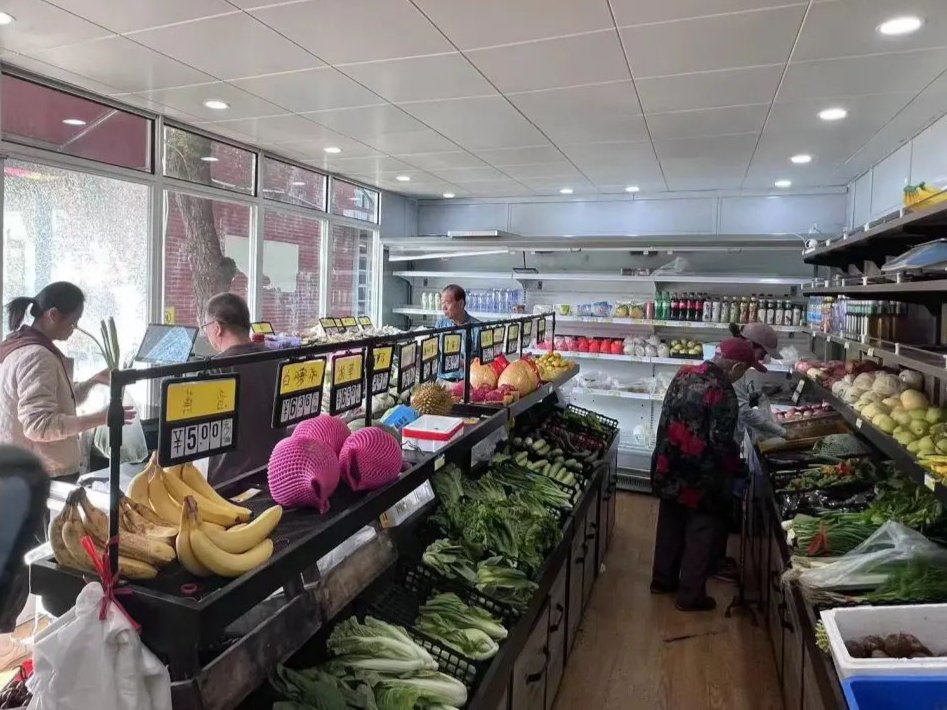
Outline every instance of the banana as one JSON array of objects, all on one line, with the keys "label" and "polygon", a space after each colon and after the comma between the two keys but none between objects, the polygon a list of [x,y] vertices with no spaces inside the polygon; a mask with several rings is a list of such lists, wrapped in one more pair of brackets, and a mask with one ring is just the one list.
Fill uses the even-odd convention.
[{"label": "banana", "polygon": [[163,472],[159,469],[149,478],[148,489],[150,504],[157,515],[169,525],[175,525],[179,523],[181,512],[181,505],[173,499],[165,485]]},{"label": "banana", "polygon": [[[247,523],[240,523],[227,529],[232,532],[235,532],[242,529],[247,527]],[[209,524],[205,523],[201,526],[205,527],[205,532]]]},{"label": "banana", "polygon": [[178,465],[163,469],[166,475],[173,477],[179,480],[183,479],[182,478],[182,471],[185,465]]},{"label": "banana", "polygon": [[225,530],[237,528],[243,526],[244,528],[247,524],[243,523],[236,526],[228,527],[214,523],[206,521],[202,521],[201,526],[206,530],[210,529],[219,532],[224,532]]},{"label": "banana", "polygon": [[[82,538],[87,534],[76,511],[75,515],[63,524],[62,536],[65,546],[73,556],[87,559],[87,553],[81,543]],[[130,579],[150,579],[157,576],[157,569],[144,562],[119,555],[118,564],[119,573]],[[103,549],[96,544],[96,553],[102,555]]]},{"label": "banana", "polygon": [[203,497],[184,482],[170,475],[164,474],[163,481],[167,491],[176,502],[181,503],[188,497],[193,497],[200,507],[202,517],[208,521],[229,527],[240,522],[245,522],[249,521],[249,515],[243,516],[236,511],[234,506],[227,508],[219,505]]},{"label": "banana", "polygon": [[[119,536],[119,550],[122,555],[142,561],[154,566],[161,567],[175,560],[174,549],[167,543],[149,538],[135,533],[127,532]],[[108,517],[89,501],[84,489],[78,488],[75,494],[85,516],[85,528],[98,545],[105,546],[109,538]]]},{"label": "banana", "polygon": [[[127,511],[132,510],[149,523],[158,528],[173,528],[175,536],[177,533],[177,521],[170,523],[165,521],[154,511],[149,502],[145,504],[141,504],[126,496],[121,499],[127,504]],[[161,537],[161,535],[156,536]]]},{"label": "banana", "polygon": [[[175,545],[178,558],[184,568],[193,575],[201,577],[209,576],[211,574],[210,570],[201,563],[194,554],[190,544],[190,536],[192,528],[191,518],[188,514],[186,506],[182,506],[180,526]],[[199,516],[194,521],[199,525]]]},{"label": "banana", "polygon": [[70,507],[67,505],[60,513],[53,517],[48,528],[48,539],[52,549],[56,562],[60,565],[75,569],[91,570],[92,567],[86,556],[78,560],[72,555],[66,547],[62,535],[62,529],[64,524],[69,518],[69,514]]},{"label": "banana", "polygon": [[237,554],[246,552],[260,543],[269,536],[281,519],[282,513],[282,506],[274,505],[262,513],[250,523],[238,530],[232,528],[224,532],[218,532],[202,527],[211,542],[225,552]]},{"label": "banana", "polygon": [[[192,527],[189,539],[190,545],[198,561],[214,573],[221,576],[231,578],[238,577],[261,565],[271,557],[273,552],[273,541],[267,538],[251,549],[241,554],[234,554],[223,551],[211,542],[207,534],[198,527]],[[187,513],[190,517],[190,524],[194,526],[197,505],[193,499],[186,501]]]},{"label": "banana", "polygon": [[219,494],[208,482],[198,469],[192,463],[185,463],[182,468],[182,480],[200,496],[228,510],[233,509],[241,518],[250,519],[252,512],[248,508],[234,504]]},{"label": "banana", "polygon": [[149,507],[149,481],[154,471],[158,468],[157,461],[157,452],[155,452],[144,470],[134,476],[128,487],[126,494],[130,499],[143,506]]},{"label": "banana", "polygon": [[137,504],[126,497],[122,497],[119,502],[123,515],[132,531],[150,538],[162,540],[172,540],[177,536],[178,530],[177,526],[170,526],[153,522],[139,512]]}]

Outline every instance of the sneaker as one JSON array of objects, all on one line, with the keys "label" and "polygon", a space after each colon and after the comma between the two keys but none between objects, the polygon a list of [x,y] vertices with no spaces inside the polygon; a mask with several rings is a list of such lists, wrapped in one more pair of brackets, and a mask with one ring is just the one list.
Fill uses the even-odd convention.
[{"label": "sneaker", "polygon": [[686,604],[679,601],[674,605],[676,609],[683,612],[689,612],[710,611],[715,609],[717,605],[715,599],[709,596],[705,596],[695,602]]},{"label": "sneaker", "polygon": [[672,593],[677,591],[677,585],[667,585],[653,580],[650,585],[650,592],[653,594],[663,594]]}]

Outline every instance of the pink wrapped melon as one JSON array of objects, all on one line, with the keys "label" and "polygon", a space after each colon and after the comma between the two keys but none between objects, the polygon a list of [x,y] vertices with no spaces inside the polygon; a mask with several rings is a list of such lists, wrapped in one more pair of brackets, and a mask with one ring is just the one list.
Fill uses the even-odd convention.
[{"label": "pink wrapped melon", "polygon": [[346,441],[342,448],[339,458],[341,476],[354,491],[371,490],[381,487],[398,478],[401,470],[402,460],[401,446],[390,434],[376,427],[368,427],[353,433]]},{"label": "pink wrapped melon", "polygon": [[338,486],[340,475],[339,462],[335,453],[328,444],[304,437],[290,437],[277,443],[271,455],[268,468],[268,481],[271,494],[275,502],[286,507],[308,507],[316,509],[320,513],[325,513],[329,508],[329,499]]},{"label": "pink wrapped melon", "polygon": [[294,430],[293,437],[309,438],[329,445],[338,457],[344,443],[351,433],[348,426],[339,418],[324,414],[302,422]]}]

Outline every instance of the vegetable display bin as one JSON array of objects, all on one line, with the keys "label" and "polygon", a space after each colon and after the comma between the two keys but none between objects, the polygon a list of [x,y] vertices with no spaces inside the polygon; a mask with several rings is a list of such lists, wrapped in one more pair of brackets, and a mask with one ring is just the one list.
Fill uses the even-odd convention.
[{"label": "vegetable display bin", "polygon": [[[845,642],[858,640],[870,635],[885,636],[898,633],[912,634],[934,654],[947,654],[947,604],[893,606],[863,606],[822,611],[821,615],[828,637],[835,666],[841,681],[856,676],[947,676],[947,658],[938,657],[906,659],[892,658],[853,658],[846,649]],[[942,707],[947,709],[947,685],[943,685]],[[872,705],[879,708],[889,706]]]},{"label": "vegetable display bin", "polygon": [[871,677],[855,676],[844,681],[843,690],[849,710],[943,710],[947,705],[947,676],[879,676]]}]

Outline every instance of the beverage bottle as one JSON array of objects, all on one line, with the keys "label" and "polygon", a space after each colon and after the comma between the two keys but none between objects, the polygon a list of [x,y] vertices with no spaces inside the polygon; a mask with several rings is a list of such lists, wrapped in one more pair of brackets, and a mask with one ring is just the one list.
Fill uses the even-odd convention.
[{"label": "beverage bottle", "polygon": [[774,324],[777,325],[784,325],[784,309],[782,301],[775,301],[775,307]]},{"label": "beverage bottle", "polygon": [[671,292],[670,309],[670,320],[677,320],[679,313],[679,301],[678,296],[676,292]]},{"label": "beverage bottle", "polygon": [[702,322],[711,322],[713,314],[713,309],[712,300],[708,294],[704,298],[702,306]]},{"label": "beverage bottle", "polygon": [[754,295],[750,297],[749,310],[749,322],[756,322],[758,319],[758,306],[759,306],[757,297]]},{"label": "beverage bottle", "polygon": [[740,308],[739,321],[742,325],[748,323],[749,313],[749,303],[747,297],[742,297],[740,300]]},{"label": "beverage bottle", "polygon": [[695,310],[694,321],[700,322],[704,320],[704,299],[699,293],[695,298]]}]

